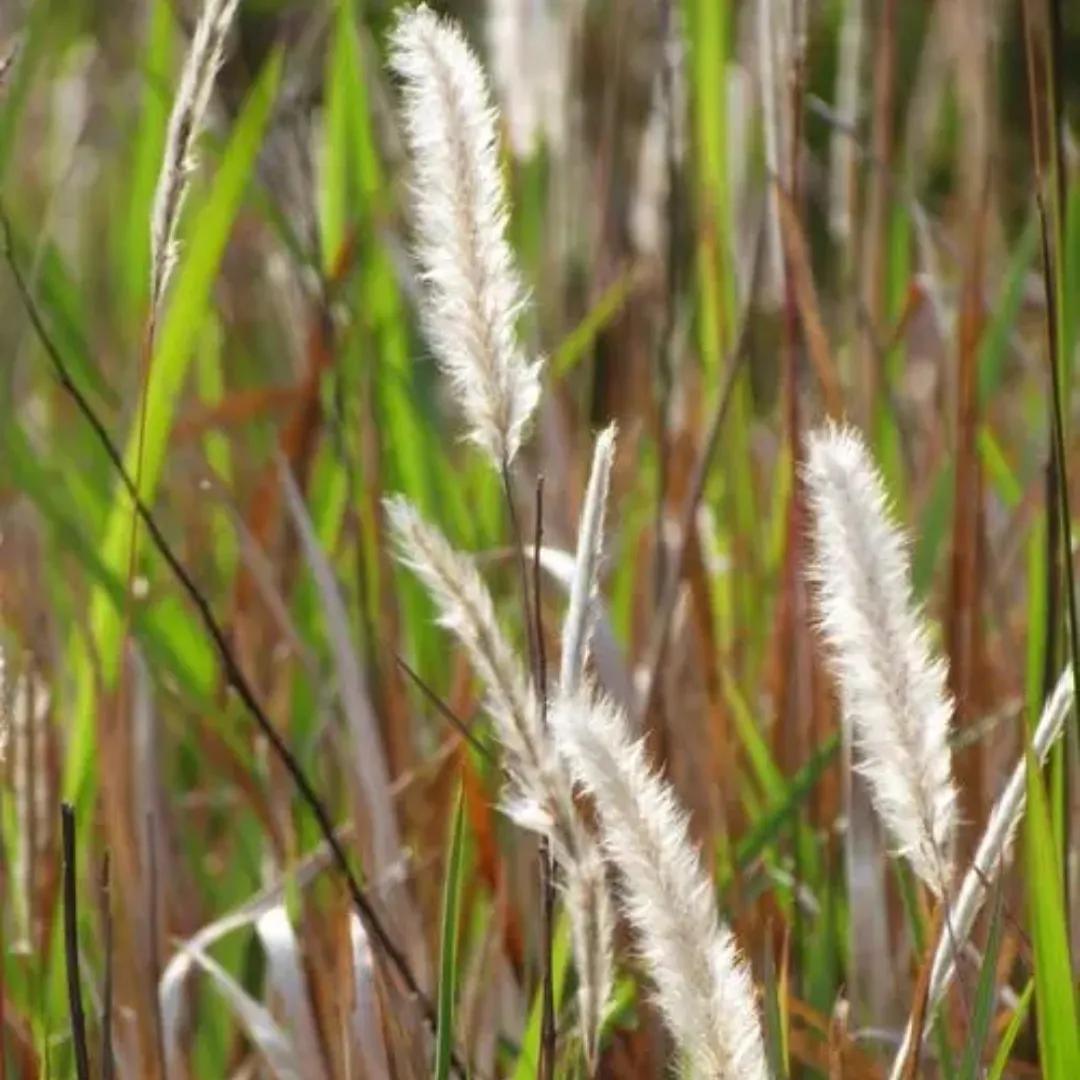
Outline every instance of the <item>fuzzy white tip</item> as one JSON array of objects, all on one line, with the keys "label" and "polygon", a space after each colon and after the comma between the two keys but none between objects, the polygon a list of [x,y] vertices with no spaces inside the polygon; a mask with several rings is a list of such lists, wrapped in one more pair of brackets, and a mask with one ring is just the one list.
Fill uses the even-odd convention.
[{"label": "fuzzy white tip", "polygon": [[837,681],[846,729],[852,733],[862,759],[860,769],[868,779],[874,802],[898,850],[937,897],[945,896],[952,877],[952,853],[956,821],[956,800],[948,741],[953,705],[946,688],[947,665],[933,655],[924,621],[913,599],[904,537],[891,518],[883,485],[860,436],[853,429],[830,426],[809,436],[805,476],[810,496],[816,552],[811,574],[816,584],[821,626]]},{"label": "fuzzy white tip", "polygon": [[184,65],[168,124],[161,168],[153,198],[150,227],[151,257],[150,299],[152,319],[163,297],[176,262],[177,232],[181,211],[196,165],[195,150],[218,71],[224,59],[226,40],[240,0],[205,0]]},{"label": "fuzzy white tip", "polygon": [[515,326],[527,299],[505,236],[508,215],[498,160],[495,115],[480,65],[458,28],[421,5],[402,14],[392,36],[391,64],[403,81],[403,119],[412,158],[417,253],[425,288],[425,318],[432,347],[453,388],[468,423],[470,438],[491,456],[497,468],[510,464],[520,447],[524,431],[539,401],[539,363],[526,360]]},{"label": "fuzzy white tip", "polygon": [[615,451],[616,426],[612,424],[599,435],[596,441],[591,471],[580,518],[575,562],[568,607],[562,630],[560,686],[563,692],[568,693],[576,689],[584,675],[595,611],[598,570],[603,547],[605,512]]},{"label": "fuzzy white tip", "polygon": [[622,877],[621,907],[636,932],[642,957],[655,984],[658,1004],[678,1046],[697,1075],[732,1080],[764,1080],[768,1073],[751,977],[729,930],[719,921],[712,886],[688,837],[685,814],[669,786],[648,765],[642,744],[631,741],[625,719],[617,708],[584,690],[557,700],[550,719],[558,748],[574,775],[595,802],[604,850]]}]

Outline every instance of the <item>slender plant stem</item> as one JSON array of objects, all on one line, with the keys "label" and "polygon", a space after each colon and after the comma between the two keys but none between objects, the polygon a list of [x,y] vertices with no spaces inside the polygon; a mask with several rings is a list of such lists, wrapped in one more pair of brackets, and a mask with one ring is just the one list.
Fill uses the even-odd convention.
[{"label": "slender plant stem", "polygon": [[[554,864],[548,838],[541,839],[541,861],[543,986],[541,1074],[545,1080],[553,1080],[557,1032],[555,1014],[552,960],[554,929]],[[547,728],[547,662],[542,621],[541,592],[541,552],[543,540],[543,475],[537,479],[535,502],[535,529],[533,559],[533,593],[535,609],[536,675],[537,688],[540,704],[542,730]]]},{"label": "slender plant stem", "polygon": [[[151,811],[145,817],[145,834],[147,838],[147,848],[146,852],[149,886],[150,911],[149,920],[149,961],[155,986],[160,985],[161,971],[161,955],[159,925],[160,896],[155,831],[156,826],[154,816]],[[159,995],[155,994],[151,1006],[156,1050],[161,1076],[168,1080],[169,1076]]]},{"label": "slender plant stem", "polygon": [[397,665],[441,716],[481,755],[488,761],[494,761],[493,753],[472,733],[469,725],[454,713],[450,707],[402,657],[395,652],[394,658]]},{"label": "slender plant stem", "polygon": [[1060,162],[1054,150],[1059,138],[1053,48],[1047,50],[1049,69],[1047,74],[1050,96],[1050,115],[1046,118],[1050,130],[1052,175],[1050,179],[1054,185],[1057,232],[1052,237],[1046,205],[1046,169],[1036,86],[1035,52],[1030,0],[1024,0],[1023,13],[1032,150],[1035,175],[1035,197],[1040,229],[1045,310],[1047,357],[1051,391],[1052,450],[1060,526],[1062,533],[1062,559],[1065,579],[1067,625],[1075,694],[1080,701],[1080,619],[1077,608],[1072,557],[1072,538],[1061,379],[1057,276],[1061,254]]},{"label": "slender plant stem", "polygon": [[[512,488],[509,464],[504,458],[500,470],[516,557],[526,633],[528,642],[532,679],[540,697],[542,710],[546,708],[545,695],[540,683],[546,661],[542,657],[539,598],[538,588],[535,609],[531,604],[527,565],[523,537]],[[542,908],[545,913],[543,936],[543,950],[544,987],[541,1032],[541,1075],[547,1080],[552,1076],[554,1049],[554,1020],[553,993],[549,994],[551,971],[551,936],[548,926],[549,895],[552,889],[550,853],[546,841],[540,840],[540,869]],[[541,529],[541,519],[538,512],[534,565],[539,561]]]},{"label": "slender plant stem", "polygon": [[102,995],[103,1003],[102,1012],[101,1051],[102,1055],[101,1068],[102,1080],[112,1080],[115,1076],[115,1058],[112,1037],[113,991],[113,928],[111,904],[110,859],[107,850],[102,863],[100,882],[100,899],[104,929],[104,973]]},{"label": "slender plant stem", "polygon": [[508,462],[503,461],[500,472],[508,513],[513,545],[515,549],[527,641],[531,673],[535,683],[539,676],[539,659],[534,622],[534,613],[530,600],[530,593],[523,537],[512,489],[510,470]]},{"label": "slender plant stem", "polygon": [[85,1019],[82,1000],[77,931],[78,922],[77,899],[77,875],[74,808],[66,802],[61,805],[63,869],[64,925],[64,941],[71,1034],[78,1080],[89,1080],[90,1074]]}]

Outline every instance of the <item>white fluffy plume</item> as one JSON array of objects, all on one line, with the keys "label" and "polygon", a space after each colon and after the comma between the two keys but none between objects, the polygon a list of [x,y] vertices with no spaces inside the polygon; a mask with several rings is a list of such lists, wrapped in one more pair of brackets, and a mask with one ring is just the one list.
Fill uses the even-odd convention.
[{"label": "white fluffy plume", "polygon": [[585,1051],[591,1063],[594,1058],[600,1025],[613,985],[612,943],[614,923],[601,854],[580,820],[573,801],[571,782],[544,726],[541,703],[517,655],[498,627],[492,597],[470,557],[455,551],[437,529],[425,522],[406,499],[387,499],[386,508],[401,561],[419,576],[439,609],[439,622],[459,638],[487,692],[485,704],[505,753],[504,764],[512,789],[505,803],[506,812],[519,826],[547,837],[562,872],[578,973],[578,997]]},{"label": "white fluffy plume", "polygon": [[180,214],[196,163],[194,148],[200,134],[218,71],[224,58],[225,43],[240,0],[205,0],[183,68],[168,125],[162,163],[153,199],[150,224],[151,256],[150,298],[152,318],[163,297],[176,260],[176,237]]},{"label": "white fluffy plume", "polygon": [[470,428],[469,435],[501,468],[512,462],[539,399],[539,362],[528,361],[519,342],[516,325],[526,297],[506,236],[507,210],[498,162],[495,117],[481,67],[456,25],[439,19],[423,5],[402,14],[393,33],[391,63],[403,82],[403,117],[412,159],[416,245],[426,293],[424,313],[431,345],[450,380]]},{"label": "white fluffy plume", "polygon": [[913,599],[904,536],[890,519],[884,486],[860,437],[854,430],[831,426],[809,436],[806,476],[811,501],[816,552],[812,575],[816,582],[821,626],[838,683],[846,730],[853,734],[877,809],[899,850],[922,880],[939,897],[945,897],[952,875],[952,854],[956,814],[949,744],[952,703],[946,688],[947,666],[933,655],[925,626]]},{"label": "white fluffy plume", "polygon": [[612,423],[597,437],[591,470],[580,517],[574,572],[567,611],[562,630],[560,688],[565,694],[574,691],[584,675],[593,622],[598,570],[603,544],[605,512],[615,449],[616,426]]},{"label": "white fluffy plume", "polygon": [[687,836],[686,818],[669,786],[648,765],[642,744],[631,741],[624,716],[610,702],[594,700],[587,688],[556,701],[551,720],[559,750],[579,782],[594,799],[605,852],[622,877],[621,906],[637,934],[641,955],[656,985],[658,1003],[677,1044],[697,1076],[735,1080],[765,1080],[768,1073],[751,977],[729,930],[719,920],[712,887]]},{"label": "white fluffy plume", "polygon": [[[994,806],[973,859],[949,912],[945,930],[941,935],[934,955],[927,992],[926,1012],[929,1018],[942,999],[953,977],[957,952],[967,940],[984,901],[998,875],[1011,858],[1012,843],[1026,806],[1026,763],[1022,756]],[[1032,748],[1037,759],[1041,764],[1064,729],[1064,723],[1074,703],[1074,686],[1072,668],[1066,667],[1044,707],[1032,740]],[[891,1074],[893,1080],[899,1080],[913,1043],[913,1023],[909,1020],[902,1045],[895,1060]]]}]

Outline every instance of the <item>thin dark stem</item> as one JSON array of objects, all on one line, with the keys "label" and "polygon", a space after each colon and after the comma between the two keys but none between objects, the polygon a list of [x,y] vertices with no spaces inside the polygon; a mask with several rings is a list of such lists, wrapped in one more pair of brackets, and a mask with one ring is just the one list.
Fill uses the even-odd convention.
[{"label": "thin dark stem", "polygon": [[[7,991],[5,977],[5,965],[0,962],[0,1080],[7,1080],[7,1050],[6,1035],[7,1031],[6,1000]],[[7,862],[7,852],[1,835],[0,837],[0,911],[7,911],[6,898],[8,885]],[[5,920],[0,917],[0,956],[8,956],[8,951],[5,933]],[[0,708],[6,704],[0,696]],[[0,78],[2,78],[2,69],[0,69]]]},{"label": "thin dark stem", "polygon": [[[1028,3],[1023,3],[1023,12],[1032,148],[1035,176],[1035,196],[1040,228],[1045,309],[1045,327],[1051,391],[1051,431],[1060,527],[1062,532],[1062,558],[1066,590],[1066,610],[1070,653],[1073,669],[1074,689],[1080,701],[1080,617],[1077,610],[1072,555],[1072,538],[1061,379],[1057,277],[1062,244],[1059,178],[1060,163],[1055,152],[1059,136],[1058,101],[1054,96],[1057,73],[1054,69],[1056,41],[1050,43],[1048,81],[1050,85],[1050,101],[1048,122],[1052,149],[1050,182],[1054,184],[1056,233],[1052,236],[1045,196],[1047,181],[1036,86],[1035,55],[1032,21]],[[1051,25],[1056,32],[1059,27],[1055,20]]]},{"label": "thin dark stem", "polygon": [[394,657],[396,664],[442,717],[480,754],[489,761],[494,761],[494,755],[472,732],[469,725],[459,717],[446,703],[400,655],[395,652]]},{"label": "thin dark stem", "polygon": [[509,463],[504,460],[501,467],[500,473],[507,505],[513,545],[515,549],[529,654],[531,673],[535,682],[539,676],[539,661],[533,611],[530,601],[530,593],[523,537],[512,488]]},{"label": "thin dark stem", "polygon": [[77,876],[74,809],[70,803],[61,804],[63,869],[64,925],[64,941],[71,1034],[78,1080],[89,1080],[90,1074],[85,1020],[82,999],[77,933],[78,916],[77,905]]},{"label": "thin dark stem", "polygon": [[[553,1080],[557,1034],[554,1001],[553,965],[552,961],[554,928],[554,865],[548,840],[545,836],[541,842],[542,944],[543,987],[541,1073],[545,1080]],[[543,543],[543,475],[537,478],[535,501],[535,528],[533,560],[533,592],[535,608],[535,633],[537,668],[537,691],[540,702],[542,731],[547,728],[547,663],[542,621],[541,592],[541,551]]]},{"label": "thin dark stem", "polygon": [[100,882],[100,896],[104,933],[104,963],[102,1029],[102,1080],[113,1080],[115,1073],[115,1059],[112,1038],[113,992],[113,927],[111,911],[110,878],[110,862],[107,850],[102,863]]},{"label": "thin dark stem", "polygon": [[[155,835],[155,819],[152,812],[145,816],[145,831],[147,839],[147,849],[146,853],[150,908],[149,923],[149,960],[155,986],[160,984],[161,973],[160,960],[161,954],[159,928],[159,884]],[[169,1074],[165,1046],[160,1003],[156,994],[151,1005],[155,1042],[161,1076],[168,1080]]]},{"label": "thin dark stem", "polygon": [[[91,428],[116,471],[155,547],[195,608],[219,656],[225,678],[289,774],[303,802],[307,804],[343,878],[351,898],[376,943],[420,1007],[432,1028],[437,1024],[437,1012],[429,997],[421,989],[402,951],[394,944],[353,872],[346,853],[335,832],[332,819],[299,762],[265,712],[247,680],[208,601],[167,540],[158,523],[141,498],[119,452],[93,407],[74,381],[44,322],[15,258],[11,243],[10,222],[0,207],[0,234],[5,258],[34,329],[51,362],[57,378]],[[464,1077],[465,1071],[456,1055],[451,1059],[455,1072]]]}]

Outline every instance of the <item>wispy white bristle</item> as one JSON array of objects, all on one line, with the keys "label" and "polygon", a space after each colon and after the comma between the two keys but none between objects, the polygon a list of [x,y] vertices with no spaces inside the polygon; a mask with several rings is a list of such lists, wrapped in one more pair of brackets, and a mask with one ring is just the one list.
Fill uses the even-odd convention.
[{"label": "wispy white bristle", "polygon": [[596,441],[591,470],[580,519],[573,579],[562,633],[560,685],[564,694],[576,690],[584,675],[594,617],[598,569],[603,546],[604,520],[615,448],[616,427],[613,423],[599,435]]},{"label": "wispy white bristle", "polygon": [[176,262],[177,232],[181,210],[196,166],[195,145],[199,137],[218,71],[224,59],[225,43],[240,0],[206,0],[199,18],[185,62],[168,124],[162,163],[153,199],[150,224],[151,256],[150,300],[152,319],[163,297]]},{"label": "wispy white bristle", "polygon": [[854,430],[831,426],[809,436],[806,476],[812,510],[816,551],[812,574],[816,584],[821,626],[838,684],[846,730],[853,735],[875,804],[898,850],[935,895],[945,897],[951,879],[956,810],[948,740],[953,706],[946,689],[947,665],[933,655],[923,618],[914,603],[904,536],[890,519],[884,486],[859,435]]},{"label": "wispy white bristle", "polygon": [[427,588],[438,609],[440,623],[459,638],[487,692],[485,705],[505,752],[504,762],[512,790],[504,800],[505,811],[517,825],[546,837],[563,873],[579,980],[579,1001],[586,1055],[594,1055],[600,1022],[613,985],[611,946],[614,924],[600,857],[574,806],[570,779],[543,724],[541,703],[517,656],[499,628],[491,595],[470,558],[454,550],[437,529],[426,523],[408,501],[401,497],[387,500],[386,509],[401,561],[414,571]]},{"label": "wispy white bristle", "polygon": [[[1024,813],[1026,802],[1026,762],[1022,756],[994,806],[973,859],[950,910],[935,951],[927,990],[926,1017],[930,1018],[952,981],[957,953],[967,940],[980,910],[996,879],[1011,857],[1013,839]],[[1074,685],[1072,667],[1066,667],[1044,707],[1032,741],[1032,748],[1038,762],[1044,762],[1050,750],[1064,729],[1064,723],[1074,703]],[[913,1023],[909,1020],[904,1039],[893,1066],[891,1078],[899,1080],[912,1047]]]},{"label": "wispy white bristle", "polygon": [[631,741],[624,716],[610,702],[593,700],[587,689],[561,698],[554,705],[551,721],[559,751],[577,779],[594,799],[605,852],[622,878],[621,907],[636,931],[642,957],[655,983],[658,1003],[680,1050],[697,1075],[726,1080],[764,1080],[768,1073],[751,977],[729,930],[719,921],[712,886],[688,837],[686,817],[669,786],[648,765],[642,744]]},{"label": "wispy white bristle", "polygon": [[399,20],[392,37],[391,63],[403,81],[404,122],[412,159],[416,245],[425,288],[425,318],[432,347],[453,388],[469,426],[469,435],[502,469],[514,459],[539,398],[539,362],[528,361],[518,339],[516,324],[527,299],[505,234],[508,214],[498,162],[495,115],[479,63],[458,28],[422,6],[407,11]]}]

